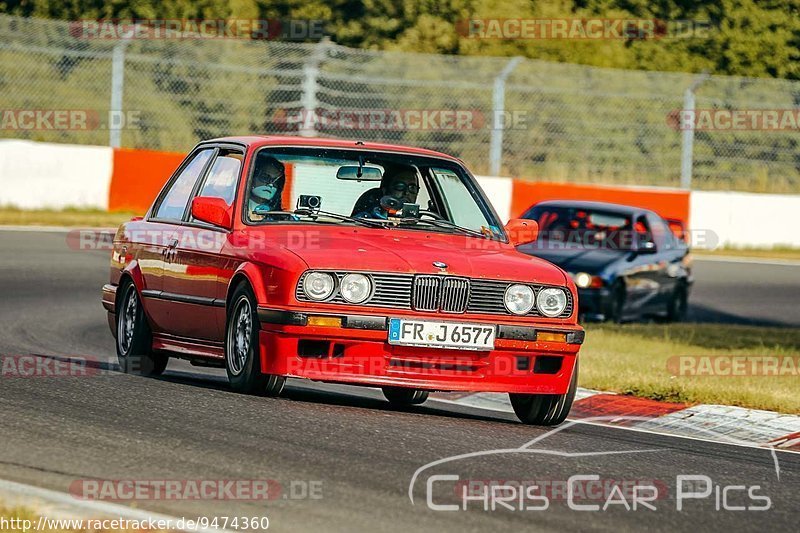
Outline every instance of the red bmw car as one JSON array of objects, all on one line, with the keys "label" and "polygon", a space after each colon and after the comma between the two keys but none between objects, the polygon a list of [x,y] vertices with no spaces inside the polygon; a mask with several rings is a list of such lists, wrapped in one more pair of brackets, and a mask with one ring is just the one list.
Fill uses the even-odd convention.
[{"label": "red bmw car", "polygon": [[551,425],[562,422],[570,410],[577,384],[579,349],[585,333],[577,323],[577,294],[570,276],[549,262],[517,252],[515,246],[536,240],[536,221],[512,220],[504,227],[472,175],[457,158],[422,149],[341,140],[254,136],[216,139],[198,144],[168,181],[145,216],[122,224],[114,238],[109,283],[103,287],[103,301],[116,342],[120,365],[125,371],[148,375],[163,373],[170,357],[184,358],[197,365],[224,367],[234,390],[278,396],[288,377],[380,387],[390,402],[405,405],[424,403],[430,391],[508,392],[517,416],[525,423]]}]

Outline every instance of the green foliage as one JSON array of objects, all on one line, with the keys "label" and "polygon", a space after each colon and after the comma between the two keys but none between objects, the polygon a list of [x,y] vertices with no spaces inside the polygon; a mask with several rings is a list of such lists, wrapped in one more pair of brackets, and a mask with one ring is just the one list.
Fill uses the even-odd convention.
[{"label": "green foliage", "polygon": [[[606,67],[691,72],[707,70],[715,74],[800,79],[800,4],[795,0],[703,0],[692,2],[680,0],[472,0],[228,0],[0,0],[0,11],[16,15],[73,20],[84,18],[282,18],[326,20],[328,32],[336,43],[352,47],[466,55],[524,56],[531,58]],[[520,40],[476,39],[458,31],[457,22],[472,19],[533,18],[636,18],[675,21],[681,20],[707,22],[710,26],[706,33],[673,38],[634,40]]]}]

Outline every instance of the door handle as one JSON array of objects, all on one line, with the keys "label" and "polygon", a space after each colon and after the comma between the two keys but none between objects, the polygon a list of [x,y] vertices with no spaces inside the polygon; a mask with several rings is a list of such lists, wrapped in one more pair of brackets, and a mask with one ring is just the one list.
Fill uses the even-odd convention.
[{"label": "door handle", "polygon": [[170,262],[176,253],[176,250],[179,240],[176,238],[171,239],[162,253],[165,259],[165,261]]}]

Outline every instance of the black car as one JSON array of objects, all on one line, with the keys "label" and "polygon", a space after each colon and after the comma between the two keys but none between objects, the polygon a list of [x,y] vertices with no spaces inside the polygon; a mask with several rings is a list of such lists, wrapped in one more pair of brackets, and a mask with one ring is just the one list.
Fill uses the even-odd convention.
[{"label": "black car", "polygon": [[539,235],[536,241],[519,247],[519,251],[551,261],[570,274],[578,287],[579,299],[579,311],[585,319],[611,320],[617,322],[653,314],[662,315],[672,321],[680,320],[685,316],[689,294],[693,281],[690,265],[689,249],[684,240],[675,236],[666,220],[648,209],[609,203],[559,200],[543,202],[533,205],[521,218],[536,220],[539,226]]}]

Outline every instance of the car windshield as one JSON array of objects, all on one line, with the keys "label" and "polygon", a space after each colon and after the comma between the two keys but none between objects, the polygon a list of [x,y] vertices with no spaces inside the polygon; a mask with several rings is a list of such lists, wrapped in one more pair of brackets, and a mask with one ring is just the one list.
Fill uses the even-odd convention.
[{"label": "car windshield", "polygon": [[636,233],[646,233],[648,228],[640,227],[633,223],[630,214],[582,207],[540,205],[534,207],[524,214],[523,218],[535,220],[539,227],[537,242],[540,246],[564,246],[586,248],[598,248],[624,250],[631,250],[634,246]]},{"label": "car windshield", "polygon": [[355,224],[427,231],[462,233],[491,238],[502,238],[504,234],[500,222],[462,165],[442,159],[366,151],[314,148],[267,148],[260,149],[255,155],[247,185],[244,215],[249,224],[265,224],[293,222],[328,224]]}]

